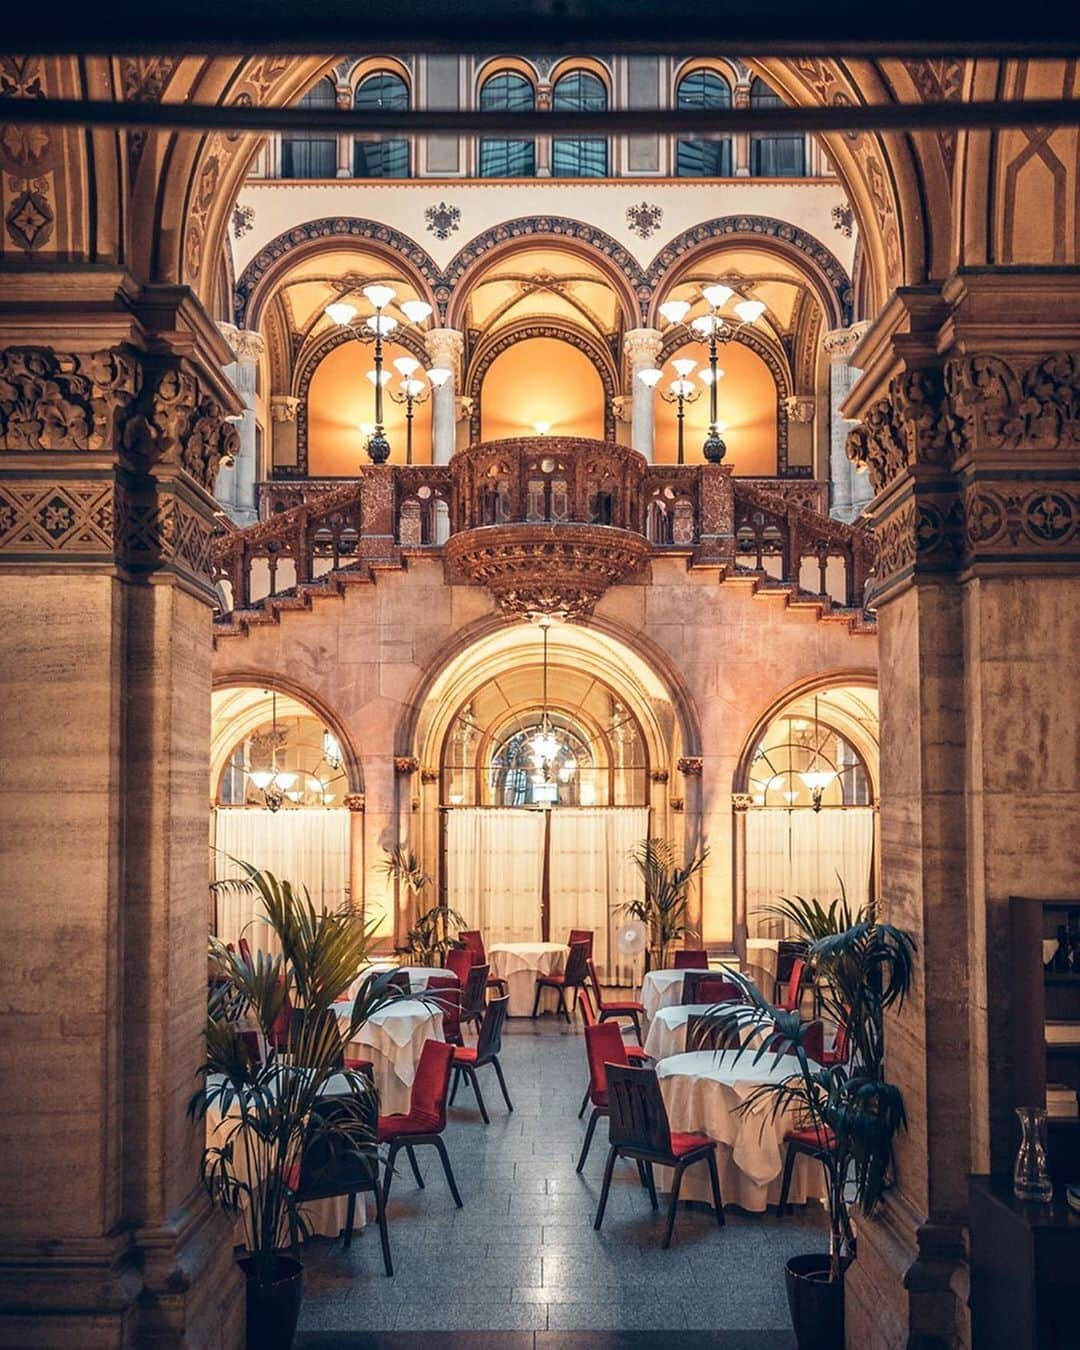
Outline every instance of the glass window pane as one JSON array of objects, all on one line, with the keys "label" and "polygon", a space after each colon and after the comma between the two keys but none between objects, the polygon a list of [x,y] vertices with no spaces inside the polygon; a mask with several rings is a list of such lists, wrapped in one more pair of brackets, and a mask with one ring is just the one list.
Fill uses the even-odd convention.
[{"label": "glass window pane", "polygon": [[[680,177],[731,177],[732,154],[730,137],[716,140],[679,140],[676,150],[676,175]],[[716,71],[698,68],[680,79],[676,93],[676,102],[678,108],[729,108],[732,103],[731,87]]]},{"label": "glass window pane", "polygon": [[[535,146],[533,140],[510,140],[482,138],[480,142],[478,171],[481,177],[527,177],[535,175]],[[490,77],[481,88],[479,102],[482,111],[528,111],[535,107],[535,90],[527,79],[516,72],[504,71]]]},{"label": "glass window pane", "polygon": [[607,141],[601,138],[571,139],[555,138],[552,142],[552,172],[554,177],[606,177],[608,173]]},{"label": "glass window pane", "polygon": [[354,176],[358,178],[404,178],[410,176],[409,147],[407,140],[358,140],[354,141]]},{"label": "glass window pane", "polygon": [[[751,135],[751,174],[755,176],[784,177],[806,177],[805,137],[797,135],[770,136]],[[756,108],[784,107],[781,97],[759,79],[755,79],[750,89],[750,106]]]},{"label": "glass window pane", "polygon": [[[332,136],[289,133],[281,137],[281,164],[283,176],[300,178],[335,177],[337,167],[336,139]],[[318,81],[299,101],[299,106],[306,108],[332,108],[336,106],[336,90],[332,81],[324,78]]]},{"label": "glass window pane", "polygon": [[409,106],[409,98],[407,86],[400,76],[389,72],[379,72],[368,76],[362,80],[356,90],[354,102],[358,109],[376,109],[407,110]]}]

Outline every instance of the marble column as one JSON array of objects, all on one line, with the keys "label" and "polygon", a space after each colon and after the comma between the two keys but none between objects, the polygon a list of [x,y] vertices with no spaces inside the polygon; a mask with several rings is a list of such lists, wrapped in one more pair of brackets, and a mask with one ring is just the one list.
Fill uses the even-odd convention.
[{"label": "marble column", "polygon": [[1009,896],[1074,897],[1080,854],[1075,828],[1080,796],[1075,769],[1075,655],[1080,643],[1076,589],[1080,568],[1080,451],[1074,390],[1080,363],[1080,275],[1065,268],[961,269],[938,287],[907,288],[893,297],[858,348],[864,372],[842,409],[860,424],[850,433],[847,453],[867,470],[875,495],[870,511],[878,547],[874,596],[878,614],[881,711],[881,887],[883,916],[914,934],[917,944],[916,987],[887,1027],[887,1075],[902,1089],[910,1127],[897,1138],[897,1181],[875,1222],[860,1222],[858,1259],[847,1276],[847,1344],[946,1347],[969,1344],[964,1233],[969,1173],[1009,1170],[1013,1149],[1011,1031],[1015,981],[1009,934]]},{"label": "marble column", "polygon": [[259,473],[256,439],[256,379],[258,362],[265,351],[265,343],[260,334],[253,330],[240,330],[229,324],[218,324],[219,329],[229,345],[235,360],[224,370],[244,404],[244,410],[236,423],[239,447],[233,465],[220,469],[215,487],[215,494],[233,520],[241,526],[258,520],[257,482]]},{"label": "marble column", "polygon": [[6,1087],[0,1165],[0,1344],[32,1347],[239,1345],[243,1338],[243,1288],[232,1254],[232,1224],[211,1208],[199,1178],[204,1133],[187,1118],[186,1102],[196,1087],[205,1022],[212,577],[209,554],[218,506],[212,494],[218,465],[238,448],[233,418],[244,406],[223,373],[232,353],[187,287],[141,287],[119,269],[71,269],[52,303],[42,273],[8,271],[0,304],[0,372],[8,394],[0,413],[0,625],[5,681],[0,758],[13,769],[0,784],[5,904],[0,905],[0,942],[10,957],[0,968],[0,1079]]},{"label": "marble column", "polygon": [[450,370],[452,375],[442,386],[434,389],[432,395],[432,463],[448,465],[456,447],[456,397],[459,390],[461,360],[464,350],[464,335],[458,330],[446,328],[430,329],[424,337],[431,365]]},{"label": "marble column", "polygon": [[840,408],[861,373],[848,362],[869,327],[865,322],[824,334],[823,347],[829,359],[830,419],[829,465],[830,487],[830,516],[849,522],[868,504],[873,494],[867,473],[857,473],[846,453],[846,444],[851,425],[840,412]]},{"label": "marble column", "polygon": [[657,366],[661,352],[663,340],[660,331],[650,328],[631,329],[624,335],[623,346],[630,373],[631,425],[631,445],[651,463],[654,456],[654,390],[638,378],[639,371]]}]

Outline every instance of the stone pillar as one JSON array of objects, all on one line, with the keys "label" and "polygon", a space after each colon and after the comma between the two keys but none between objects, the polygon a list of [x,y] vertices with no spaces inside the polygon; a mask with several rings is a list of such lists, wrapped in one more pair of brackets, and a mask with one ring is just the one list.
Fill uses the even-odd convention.
[{"label": "stone pillar", "polygon": [[0,1152],[0,1343],[23,1346],[158,1345],[234,1346],[243,1342],[242,1286],[233,1260],[231,1224],[211,1209],[198,1175],[203,1131],[187,1119],[205,1027],[212,578],[209,571],[217,465],[237,448],[231,417],[243,406],[221,371],[232,355],[208,316],[185,287],[140,288],[119,269],[65,273],[63,292],[51,310],[41,272],[7,273],[0,309],[0,528],[0,626],[5,684],[0,756],[12,768],[0,786],[4,902],[0,907],[0,942],[11,957],[0,969],[0,1077],[6,1088]]},{"label": "stone pillar", "polygon": [[849,454],[868,471],[876,495],[871,510],[879,550],[875,583],[881,670],[881,891],[884,916],[912,932],[918,944],[916,993],[888,1025],[887,1072],[903,1091],[910,1125],[897,1147],[897,1180],[878,1221],[859,1224],[859,1257],[848,1278],[848,1345],[946,1347],[969,1343],[963,1237],[968,1173],[1009,1170],[1013,1146],[1010,1024],[1015,974],[1010,961],[1009,896],[1073,897],[1080,856],[1075,829],[1080,797],[1075,771],[1075,653],[1080,645],[1075,579],[1080,572],[1080,424],[1075,395],[1080,359],[1080,274],[1065,270],[1005,268],[957,272],[940,288],[913,288],[895,295],[855,353],[864,373],[842,410],[862,423],[849,436]]},{"label": "stone pillar", "polygon": [[[732,158],[733,176],[738,177],[750,177],[750,138],[748,133],[738,133],[732,137]],[[735,85],[733,93],[733,108],[748,109],[750,104],[750,84],[741,82]]]},{"label": "stone pillar", "polygon": [[628,330],[624,337],[623,346],[630,370],[631,423],[631,445],[651,463],[654,455],[654,390],[637,378],[640,371],[657,365],[661,352],[663,340],[660,331],[650,328]]},{"label": "stone pillar", "polygon": [[846,453],[847,436],[851,428],[839,409],[861,373],[849,363],[849,359],[867,330],[868,324],[862,323],[824,334],[823,347],[829,359],[830,417],[829,469],[830,485],[830,516],[849,522],[864,508],[873,495],[868,476],[856,472]]},{"label": "stone pillar", "polygon": [[432,461],[436,464],[448,464],[456,448],[456,393],[459,388],[461,359],[464,351],[464,335],[458,330],[446,328],[430,329],[426,335],[426,346],[431,365],[451,370],[451,377],[440,387],[432,391]]},{"label": "stone pillar", "polygon": [[298,398],[290,396],[275,396],[270,399],[270,413],[272,425],[271,452],[271,473],[275,466],[295,466],[298,462],[297,427],[297,418],[300,402]]},{"label": "stone pillar", "polygon": [[218,324],[219,329],[231,348],[234,359],[225,372],[243,401],[245,409],[236,424],[239,447],[233,465],[220,470],[214,492],[234,521],[241,525],[253,523],[258,519],[257,481],[259,473],[256,442],[256,378],[258,361],[265,352],[265,343],[260,334],[253,330],[239,330],[230,324]]}]

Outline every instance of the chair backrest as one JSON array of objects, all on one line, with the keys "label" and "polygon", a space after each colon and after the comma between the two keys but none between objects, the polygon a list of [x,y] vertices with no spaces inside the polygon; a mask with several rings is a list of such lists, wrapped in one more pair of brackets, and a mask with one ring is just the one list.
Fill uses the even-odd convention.
[{"label": "chair backrest", "polygon": [[632,1068],[608,1064],[606,1071],[611,1144],[663,1156],[671,1156],[671,1141],[669,1123],[655,1070],[650,1068]]},{"label": "chair backrest", "polygon": [[446,1106],[455,1048],[450,1042],[428,1039],[423,1044],[410,1095],[410,1114],[423,1115],[430,1119],[433,1133],[443,1130],[446,1123]]},{"label": "chair backrest", "polygon": [[433,976],[429,978],[426,990],[429,1005],[442,1013],[443,1035],[448,1041],[460,1036],[460,1021],[462,1006],[462,986],[456,976],[451,975]]},{"label": "chair backrest", "polygon": [[568,936],[567,945],[571,949],[576,945],[580,943],[587,943],[587,948],[586,956],[590,959],[593,955],[593,948],[594,934],[593,930],[571,929]]},{"label": "chair backrest", "polygon": [[806,964],[804,956],[797,956],[793,961],[786,986],[784,1002],[787,1007],[794,1008],[798,1006],[800,999],[800,989]]},{"label": "chair backrest", "polygon": [[239,1039],[245,1047],[253,1065],[260,1065],[263,1061],[263,1050],[261,1033],[257,1030],[241,1030],[237,1033]]},{"label": "chair backrest", "polygon": [[686,1051],[705,1050],[716,1050],[728,1048],[737,1048],[739,1044],[739,1037],[736,1029],[709,1023],[709,1019],[704,1014],[692,1014],[687,1017],[685,1047]]},{"label": "chair backrest", "polygon": [[587,988],[582,988],[579,996],[578,1005],[581,1009],[585,1026],[588,1027],[598,1025],[596,1012],[593,1006],[591,994]]},{"label": "chair backrest", "polygon": [[[742,989],[734,983],[718,977],[705,976],[696,981],[696,997],[691,1002],[710,1004],[726,1002],[745,1002],[745,995]],[[684,1003],[687,1001],[684,995]]]},{"label": "chair backrest", "polygon": [[473,953],[475,963],[482,964],[486,962],[486,952],[481,930],[460,930],[459,935],[459,941],[469,950]]},{"label": "chair backrest", "polygon": [[818,1019],[802,1026],[802,1039],[803,1047],[808,1058],[822,1064],[824,1056],[824,1024]]},{"label": "chair backrest", "polygon": [[238,940],[238,951],[240,956],[246,963],[250,964],[252,960],[252,954],[250,946],[246,937],[242,935]]},{"label": "chair backrest", "polygon": [[487,1005],[479,1032],[476,1049],[477,1053],[477,1063],[481,1063],[501,1052],[501,1037],[509,1002],[509,995],[491,1000]]},{"label": "chair backrest", "polygon": [[466,947],[457,947],[449,949],[446,953],[444,962],[446,970],[455,975],[460,983],[464,987],[470,971],[474,964],[477,964],[474,953]]},{"label": "chair backrest", "polygon": [[599,981],[594,962],[590,957],[586,963],[590,983],[596,1002],[596,1011],[599,1013],[604,1011],[604,1002]]},{"label": "chair backrest", "polygon": [[[270,1026],[268,1038],[270,1045],[275,1049],[283,1049],[287,1043],[291,1018],[295,1013],[287,989],[281,1009]],[[279,976],[278,988],[283,982]]]},{"label": "chair backrest", "polygon": [[674,953],[674,969],[708,969],[709,958],[707,952],[703,950],[682,950]]},{"label": "chair backrest", "polygon": [[484,964],[471,966],[463,985],[462,1007],[465,1014],[481,1014],[485,1011],[486,993],[490,966]]},{"label": "chair backrest", "polygon": [[844,1013],[838,1024],[833,1049],[833,1060],[837,1063],[847,1063],[850,1057],[851,1045],[847,1016],[850,1012],[850,1008],[845,1004]]},{"label": "chair backrest", "polygon": [[411,984],[407,971],[403,968],[399,968],[389,973],[387,980],[387,987],[396,989],[407,995],[411,992]]},{"label": "chair backrest", "polygon": [[338,1186],[343,1190],[378,1184],[379,1168],[375,1139],[378,1108],[377,1097],[373,1089],[365,1094],[325,1094],[313,1102],[305,1129],[298,1190],[301,1195],[307,1191],[331,1191]]},{"label": "chair backrest", "polygon": [[796,959],[804,955],[806,948],[806,944],[800,940],[783,939],[778,942],[777,953],[777,965],[776,976],[778,981],[785,982],[790,978],[792,967]]},{"label": "chair backrest", "polygon": [[684,974],[681,1001],[683,1005],[689,1004],[721,1001],[715,998],[710,999],[702,993],[702,989],[709,988],[713,989],[726,984],[728,988],[736,988],[736,998],[739,992],[736,987],[727,982],[719,975],[711,975],[704,971],[690,970]]},{"label": "chair backrest", "polygon": [[585,1026],[586,1047],[589,1067],[589,1095],[594,1106],[604,1106],[607,1100],[607,1082],[605,1064],[628,1065],[628,1059],[621,1033],[617,1024],[612,1021]]},{"label": "chair backrest", "polygon": [[584,940],[571,945],[563,976],[564,988],[583,988],[588,977],[589,947]]},{"label": "chair backrest", "polygon": [[285,1047],[296,1063],[302,1064],[315,1059],[336,1069],[344,1069],[344,1047],[337,1017],[332,1009],[324,1009],[318,1014],[302,1008],[296,1008],[292,1012],[288,1027]]}]

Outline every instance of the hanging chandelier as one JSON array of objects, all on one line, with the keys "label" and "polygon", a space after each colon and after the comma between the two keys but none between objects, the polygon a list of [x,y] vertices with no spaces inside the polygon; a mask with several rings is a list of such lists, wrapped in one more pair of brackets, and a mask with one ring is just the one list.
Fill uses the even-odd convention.
[{"label": "hanging chandelier", "polygon": [[533,782],[535,787],[541,788],[556,782],[569,782],[576,772],[577,764],[569,745],[553,726],[548,709],[548,633],[551,623],[550,618],[544,617],[539,620],[543,638],[542,706],[540,723],[527,739],[533,768]]},{"label": "hanging chandelier", "polygon": [[250,785],[260,797],[262,808],[275,813],[283,807],[299,807],[313,797],[315,804],[330,808],[336,799],[336,793],[332,789],[338,780],[345,778],[343,751],[337,738],[327,727],[322,730],[321,753],[314,747],[309,748],[320,756],[310,772],[300,767],[292,769],[280,763],[288,747],[299,753],[306,747],[299,743],[290,744],[288,727],[280,727],[277,718],[276,691],[263,691],[271,693],[272,718],[270,731],[251,738],[251,743],[264,747],[269,762],[256,768],[246,767],[244,771]]}]

